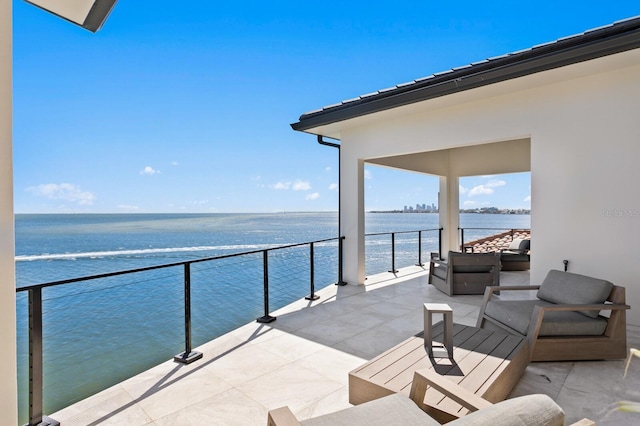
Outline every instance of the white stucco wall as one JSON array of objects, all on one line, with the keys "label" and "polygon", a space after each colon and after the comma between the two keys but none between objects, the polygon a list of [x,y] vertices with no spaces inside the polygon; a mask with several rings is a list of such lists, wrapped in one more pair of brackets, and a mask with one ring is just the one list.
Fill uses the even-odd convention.
[{"label": "white stucco wall", "polygon": [[[550,268],[561,269],[563,259],[569,259],[569,271],[604,278],[627,288],[627,301],[632,307],[628,317],[631,323],[640,324],[640,283],[636,278],[636,265],[639,253],[636,241],[640,236],[640,201],[637,185],[640,181],[640,124],[637,102],[640,97],[640,49],[473,90],[334,125],[333,134],[340,136],[342,147],[342,170],[346,170],[358,161],[386,156],[529,138],[531,146],[533,248],[531,282],[539,283]],[[357,185],[348,182],[342,189],[343,209],[356,195]],[[356,230],[359,215],[349,217],[352,207],[343,213],[343,231]],[[355,260],[348,251],[345,258],[345,267]],[[346,272],[346,280],[353,279],[350,272]],[[355,236],[346,232],[347,241]]]},{"label": "white stucco wall", "polygon": [[15,311],[14,237],[13,199],[12,148],[12,18],[11,1],[3,0],[0,4],[0,346],[3,352],[2,362],[0,362],[0,423],[8,425],[14,425],[18,423],[17,410],[16,332]]}]

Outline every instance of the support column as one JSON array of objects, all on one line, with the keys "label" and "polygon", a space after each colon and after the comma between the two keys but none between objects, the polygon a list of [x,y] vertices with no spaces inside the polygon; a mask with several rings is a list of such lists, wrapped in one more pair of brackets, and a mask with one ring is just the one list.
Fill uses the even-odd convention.
[{"label": "support column", "polygon": [[446,258],[448,251],[459,251],[459,245],[459,177],[450,175],[446,177],[440,177],[439,206],[439,225],[443,228],[442,237],[442,250],[441,257]]},{"label": "support column", "polygon": [[3,360],[0,364],[0,395],[0,410],[3,424],[12,425],[18,424],[17,403],[16,314],[15,309],[16,300],[14,258],[15,254],[14,241],[13,192],[12,144],[12,2],[8,0],[0,0],[0,345],[3,349]]},{"label": "support column", "polygon": [[343,251],[343,279],[349,284],[365,284],[365,264],[364,223],[365,219],[364,210],[364,161],[352,156],[344,142],[341,146],[341,164],[340,171],[341,190],[340,194],[341,200],[341,234],[345,236]]}]

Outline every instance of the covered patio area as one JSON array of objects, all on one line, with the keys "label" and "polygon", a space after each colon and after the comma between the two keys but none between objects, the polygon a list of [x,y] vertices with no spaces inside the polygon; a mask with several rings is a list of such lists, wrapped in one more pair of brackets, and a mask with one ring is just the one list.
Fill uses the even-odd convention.
[{"label": "covered patio area", "polygon": [[[453,309],[455,323],[475,325],[482,296],[462,296],[448,297],[427,283],[427,271],[419,266],[401,269],[397,275],[386,273],[368,277],[366,285],[342,287],[331,285],[319,291],[320,299],[316,301],[299,300],[273,313],[278,319],[270,324],[250,323],[198,348],[204,355],[203,359],[188,366],[169,361],[50,416],[65,425],[105,425],[109,424],[174,425],[218,424],[231,425],[265,425],[268,410],[288,405],[301,420],[348,407],[348,372],[423,329],[422,304],[427,302],[448,303]],[[568,423],[587,417],[602,425],[629,424],[637,415],[615,411],[615,401],[640,399],[636,384],[640,374],[640,363],[633,364],[629,376],[623,381],[624,360],[611,361],[531,363],[509,397],[538,393],[548,394],[565,410]],[[502,272],[502,285],[529,285],[529,272]],[[628,326],[629,347],[640,346],[640,327]]]}]

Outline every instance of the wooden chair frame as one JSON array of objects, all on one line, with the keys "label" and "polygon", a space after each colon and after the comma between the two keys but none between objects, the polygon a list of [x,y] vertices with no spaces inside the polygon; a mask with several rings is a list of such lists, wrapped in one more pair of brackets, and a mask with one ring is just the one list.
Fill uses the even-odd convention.
[{"label": "wooden chair frame", "polygon": [[[424,400],[427,389],[431,387],[457,402],[466,408],[471,412],[492,406],[492,403],[478,396],[432,370],[419,370],[414,373],[414,377],[410,391],[410,397],[421,409],[425,410]],[[289,408],[287,406],[268,411],[267,426],[301,426],[301,424]],[[590,420],[585,418],[576,423],[570,426],[595,426],[595,423]]]},{"label": "wooden chair frame", "polygon": [[[579,360],[616,359],[626,358],[627,352],[626,327],[626,310],[631,308],[626,304],[625,295],[625,288],[614,285],[607,299],[608,303],[583,305],[571,304],[559,304],[552,306],[536,306],[533,311],[526,337],[529,341],[531,353],[531,361],[556,361]],[[607,326],[602,336],[538,336],[546,312],[557,311],[587,311],[585,310],[610,311],[610,315],[607,319]],[[486,306],[491,300],[494,293],[498,291],[538,290],[541,286],[502,286],[486,288],[476,327],[483,328],[486,322],[514,334],[521,334],[507,326],[485,315]]]}]

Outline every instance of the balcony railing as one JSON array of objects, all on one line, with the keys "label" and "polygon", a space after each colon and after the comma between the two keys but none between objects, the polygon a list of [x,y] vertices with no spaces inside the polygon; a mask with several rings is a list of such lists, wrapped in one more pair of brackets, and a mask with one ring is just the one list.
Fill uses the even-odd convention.
[{"label": "balcony railing", "polygon": [[[274,321],[276,317],[270,315],[271,310],[270,306],[271,294],[269,288],[269,259],[277,252],[287,252],[287,250],[308,247],[309,273],[307,299],[314,300],[318,298],[315,292],[315,249],[317,245],[337,247],[338,251],[338,267],[336,284],[343,284],[342,273],[342,237],[292,244],[245,252],[211,257],[94,275],[20,287],[15,290],[19,294],[27,293],[28,303],[28,315],[29,343],[28,421],[28,425],[55,424],[55,421],[44,416],[44,372],[43,349],[46,343],[43,337],[47,334],[42,320],[47,315],[43,306],[43,290],[53,288],[62,288],[73,284],[93,282],[120,276],[124,276],[136,284],[133,277],[147,272],[181,268],[183,287],[184,350],[173,358],[176,362],[191,363],[203,355],[192,350],[192,265],[214,262],[221,262],[227,259],[246,257],[252,258],[261,257],[263,309],[263,315],[257,318],[257,322],[266,323]],[[140,309],[151,309],[142,300],[138,300]],[[100,282],[88,291],[100,291]],[[76,318],[78,324],[82,318]],[[91,330],[95,334],[100,330]],[[67,361],[73,363],[73,358]]]},{"label": "balcony railing", "polygon": [[[262,323],[274,322],[271,303],[275,298],[279,308],[301,297],[299,284],[305,280],[299,274],[291,274],[291,269],[307,270],[308,278],[306,299],[315,300],[319,296],[315,293],[317,264],[321,263],[322,271],[332,270],[337,275],[335,284],[343,286],[342,259],[343,237],[287,245],[113,272],[19,287],[16,292],[28,300],[28,425],[39,425],[45,420],[56,424],[42,414],[49,409],[43,404],[45,388],[54,387],[53,394],[71,385],[67,383],[58,384],[46,379],[44,353],[54,359],[56,367],[51,370],[63,370],[68,363],[78,363],[105,362],[103,358],[88,350],[78,354],[60,354],[55,351],[59,342],[52,343],[50,337],[56,333],[56,340],[85,340],[85,333],[92,333],[102,340],[105,326],[101,324],[102,319],[94,321],[100,329],[82,329],[83,320],[97,312],[109,315],[110,309],[104,300],[111,299],[123,304],[130,303],[135,311],[164,311],[164,322],[175,322],[168,326],[177,336],[161,336],[159,345],[177,346],[167,341],[183,338],[182,351],[173,358],[175,362],[188,363],[198,360],[202,355],[193,350],[193,302],[197,305],[202,296],[202,287],[213,288],[221,275],[216,266],[194,270],[197,265],[215,265],[234,260],[236,273],[250,263],[254,272],[250,277],[240,277],[252,282],[261,274],[261,290],[256,288],[259,284],[251,284],[252,289],[245,298],[255,301],[260,292],[262,313],[256,320]],[[392,271],[397,271],[397,262],[408,262],[407,253],[413,251],[411,263],[423,265],[422,257],[424,233],[433,233],[437,235],[428,238],[428,248],[440,250],[442,229],[426,229],[422,230],[366,234],[367,240],[390,236],[389,242],[379,241],[377,251],[381,260],[390,261]],[[56,410],[102,389],[89,386],[80,393],[57,404],[49,404]],[[216,312],[199,313],[198,322],[206,319],[215,323],[217,315],[227,315],[225,301],[218,301]],[[67,298],[76,310],[65,307],[69,312],[62,314],[47,301]],[[115,348],[112,352],[130,350],[140,356],[153,357],[149,362],[159,363],[152,353],[144,353],[146,342],[140,342],[140,348]],[[160,293],[170,301],[172,308],[157,307],[148,292]],[[116,331],[126,332],[126,328],[138,326],[145,320],[129,318],[115,327]],[[303,260],[296,264],[290,259],[296,255],[291,250],[302,251]],[[87,293],[95,293],[96,297],[89,302],[80,300]],[[181,313],[175,309],[175,299],[182,299]],[[202,342],[218,336],[200,335],[198,340]],[[58,291],[49,298],[43,298],[43,291]],[[402,246],[402,257],[396,254],[397,246]],[[297,287],[295,291],[283,288],[282,281],[289,287]],[[114,284],[106,285],[105,280],[119,280]],[[93,345],[112,345],[98,340]],[[117,294],[102,293],[115,288]],[[53,320],[59,316],[65,317],[57,323]],[[318,255],[315,250],[319,247],[324,251]],[[130,355],[122,354],[122,363]],[[275,284],[278,288],[270,290],[270,284]],[[182,326],[178,325],[177,318],[182,318]],[[193,285],[199,288],[194,296]],[[26,322],[19,317],[19,325]],[[332,268],[326,262],[335,262]],[[152,278],[144,274],[155,274]],[[175,285],[182,280],[182,286]],[[78,284],[80,289],[72,290]]]},{"label": "balcony railing", "polygon": [[[374,239],[379,244],[388,244],[390,252],[390,269],[387,271],[394,273],[398,271],[397,265],[399,258],[396,252],[397,247],[401,244],[406,247],[410,247],[404,253],[411,253],[402,257],[401,262],[406,263],[401,266],[409,266],[409,264],[414,264],[420,267],[424,265],[422,257],[424,241],[423,235],[426,233],[437,233],[437,238],[430,238],[427,245],[433,250],[436,246],[439,253],[441,251],[442,243],[442,232],[443,228],[435,229],[413,230],[409,231],[389,232],[371,233],[365,234],[366,241],[373,243]],[[375,270],[370,273],[376,273],[381,272],[379,263],[370,267]],[[388,236],[389,240],[384,240],[378,237]],[[404,239],[399,244],[396,236]],[[366,275],[370,275],[369,269]],[[385,250],[381,253],[387,253]],[[367,251],[367,257],[370,257]]]}]

